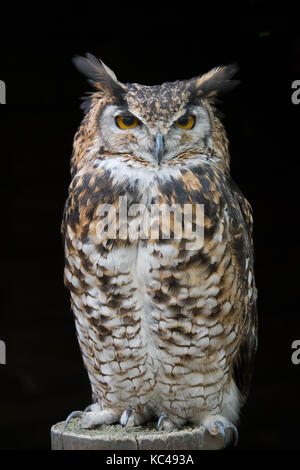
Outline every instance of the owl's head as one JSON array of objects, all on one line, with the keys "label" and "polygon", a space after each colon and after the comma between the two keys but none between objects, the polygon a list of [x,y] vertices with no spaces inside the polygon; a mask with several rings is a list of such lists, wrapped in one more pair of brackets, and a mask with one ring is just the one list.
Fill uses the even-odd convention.
[{"label": "owl's head", "polygon": [[[125,84],[118,81],[115,75],[107,66],[90,54],[85,57],[76,56],[73,61],[77,68],[90,79],[97,92],[90,94],[88,105],[84,103],[85,109],[92,117],[94,129],[96,124],[97,133],[89,133],[94,139],[98,139],[102,152],[112,154],[126,154],[143,161],[148,164],[158,166],[171,164],[187,155],[194,155],[198,153],[219,155],[226,165],[227,141],[226,134],[215,112],[214,101],[219,94],[232,88],[238,81],[230,79],[237,70],[235,65],[216,68],[201,76],[187,80],[163,83],[162,85],[148,86],[136,84]],[[93,142],[91,146],[97,146],[97,142]]]}]

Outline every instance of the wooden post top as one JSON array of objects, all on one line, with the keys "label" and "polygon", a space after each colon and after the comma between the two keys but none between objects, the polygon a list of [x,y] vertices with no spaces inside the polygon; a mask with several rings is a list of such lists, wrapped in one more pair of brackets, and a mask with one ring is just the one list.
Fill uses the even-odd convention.
[{"label": "wooden post top", "polygon": [[[79,427],[80,418],[74,418],[68,424],[65,429],[65,422],[60,422],[52,426],[51,431],[51,445],[53,450],[219,450],[224,448],[224,442],[220,433],[215,436],[211,436],[202,426],[198,427],[194,426],[184,426],[181,430],[169,432],[156,431],[156,423],[149,423],[143,426],[123,427],[120,425],[104,425],[98,426],[93,429],[84,429]],[[230,441],[230,430],[226,430],[226,443]]]}]

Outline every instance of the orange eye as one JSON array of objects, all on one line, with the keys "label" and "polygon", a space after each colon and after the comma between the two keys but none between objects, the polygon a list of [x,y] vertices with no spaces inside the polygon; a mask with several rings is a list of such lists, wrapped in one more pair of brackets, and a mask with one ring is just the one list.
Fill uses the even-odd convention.
[{"label": "orange eye", "polygon": [[120,129],[124,130],[131,129],[137,126],[139,123],[138,119],[136,117],[129,115],[123,115],[125,116],[119,115],[121,116],[117,116],[115,120],[116,124]]},{"label": "orange eye", "polygon": [[182,117],[178,119],[175,123],[175,125],[179,127],[184,129],[189,130],[193,128],[195,124],[195,117],[193,116],[182,116]]}]

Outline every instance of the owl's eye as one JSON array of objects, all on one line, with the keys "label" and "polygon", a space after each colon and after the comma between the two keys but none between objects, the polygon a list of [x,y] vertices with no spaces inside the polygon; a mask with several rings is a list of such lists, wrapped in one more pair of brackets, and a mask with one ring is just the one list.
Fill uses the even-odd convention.
[{"label": "owl's eye", "polygon": [[176,121],[175,120],[175,125],[179,127],[184,129],[189,130],[193,128],[195,124],[195,117],[193,116],[183,116]]},{"label": "owl's eye", "polygon": [[122,130],[131,129],[135,127],[139,124],[139,120],[135,117],[130,115],[120,115],[116,117],[115,121],[117,126]]}]

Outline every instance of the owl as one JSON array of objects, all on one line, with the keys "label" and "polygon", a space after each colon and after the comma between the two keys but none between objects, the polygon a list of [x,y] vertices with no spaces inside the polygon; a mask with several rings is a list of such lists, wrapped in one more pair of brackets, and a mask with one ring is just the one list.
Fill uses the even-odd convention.
[{"label": "owl", "polygon": [[212,435],[221,434],[224,439],[237,439],[237,425],[241,408],[247,399],[257,342],[256,290],[253,271],[252,214],[250,205],[231,178],[228,140],[215,105],[217,97],[235,85],[236,81],[231,79],[238,69],[235,65],[223,66],[191,79],[150,86],[120,82],[109,68],[91,54],[73,59],[75,65],[91,82],[95,89],[83,101],[84,118],[75,136],[71,165],[71,181],[63,218],[62,229],[65,245],[65,284],[69,290],[79,344],[91,386],[92,404],[83,412],[73,412],[69,417],[80,414],[80,425],[84,428],[117,423],[127,426],[137,426],[156,419],[159,431],[179,429],[187,423],[200,426]]}]

